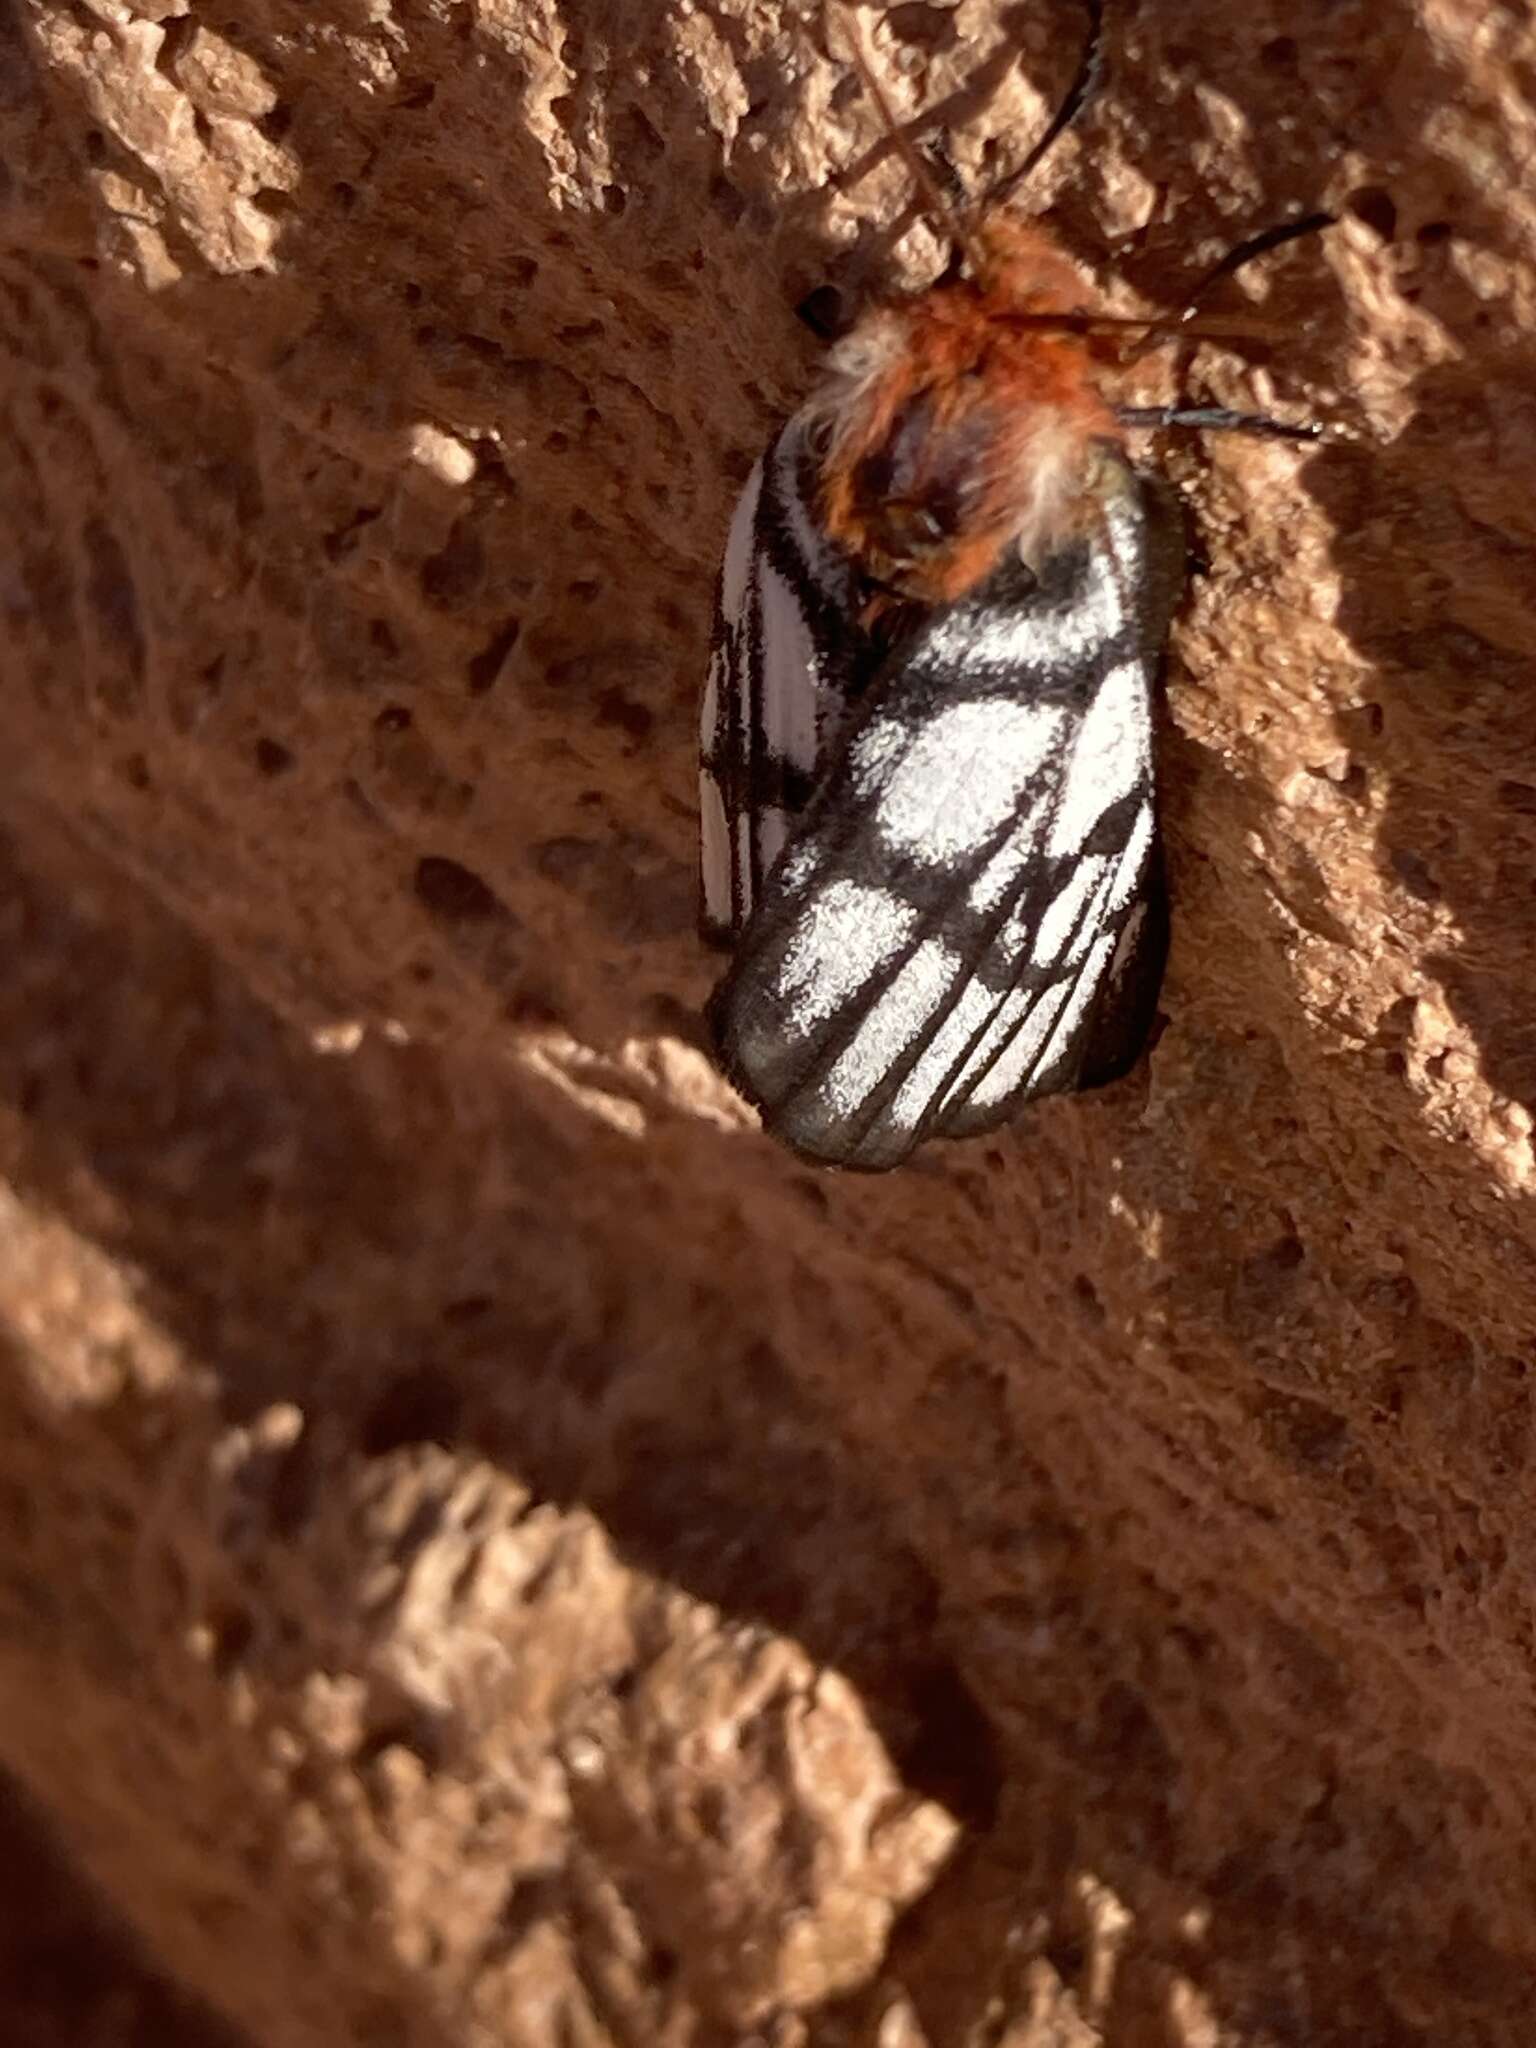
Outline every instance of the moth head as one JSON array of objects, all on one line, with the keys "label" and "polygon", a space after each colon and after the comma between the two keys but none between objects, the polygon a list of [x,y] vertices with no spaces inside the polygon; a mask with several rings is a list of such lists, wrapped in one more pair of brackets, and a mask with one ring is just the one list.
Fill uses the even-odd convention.
[{"label": "moth head", "polygon": [[947,593],[957,574],[957,558],[975,554],[979,488],[994,437],[984,404],[972,406],[947,419],[938,393],[920,390],[892,417],[885,432],[856,457],[841,480],[841,525],[855,540],[858,555],[871,579],[908,597],[929,599]]},{"label": "moth head", "polygon": [[831,355],[829,380],[813,407],[819,449],[822,512],[828,532],[876,585],[928,605],[956,600],[984,580],[1013,541],[1026,559],[1072,528],[1084,493],[1093,438],[1110,426],[1080,343],[1010,328],[976,287],[959,283],[862,320]]}]

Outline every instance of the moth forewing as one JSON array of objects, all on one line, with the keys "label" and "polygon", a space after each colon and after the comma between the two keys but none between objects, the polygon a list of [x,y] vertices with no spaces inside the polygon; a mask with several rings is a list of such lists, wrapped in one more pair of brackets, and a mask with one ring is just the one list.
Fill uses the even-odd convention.
[{"label": "moth forewing", "polygon": [[709,1009],[724,1066],[775,1134],[811,1158],[852,1167],[889,1168],[929,1136],[967,1133],[1003,1121],[1030,1096],[1109,1078],[1108,1050],[1146,1030],[1161,964],[1160,921],[1146,914],[1156,855],[1150,697],[1157,656],[1177,586],[1163,500],[1149,496],[1120,455],[1102,450],[1083,531],[1029,570],[1014,555],[975,593],[931,614],[877,675],[765,888]]},{"label": "moth forewing", "polygon": [[807,803],[825,746],[872,667],[871,643],[860,625],[853,565],[821,533],[814,514],[806,420],[798,415],[784,427],[749,476],[735,509],[716,592],[708,674],[701,716],[700,772],[702,925],[706,938],[727,945],[744,928],[767,876]]}]

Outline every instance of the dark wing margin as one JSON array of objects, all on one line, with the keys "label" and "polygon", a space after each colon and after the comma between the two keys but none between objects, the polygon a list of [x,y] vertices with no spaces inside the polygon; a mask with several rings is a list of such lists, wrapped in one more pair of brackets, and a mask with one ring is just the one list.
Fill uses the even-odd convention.
[{"label": "dark wing margin", "polygon": [[823,535],[814,509],[813,460],[802,415],[784,426],[749,477],[736,507],[717,584],[708,673],[701,714],[699,788],[701,835],[702,930],[712,941],[729,944],[742,931],[762,893],[764,881],[809,801],[829,738],[874,666],[870,643],[858,622],[862,596],[854,567]]},{"label": "dark wing margin", "polygon": [[1167,941],[1156,827],[1151,694],[1182,567],[1182,533],[1167,498],[1106,449],[1096,478],[1093,526],[1031,572],[1008,563],[980,591],[928,619],[894,654],[871,685],[747,924],[708,1011],[725,1069],[777,1136],[813,1160],[871,1170],[893,1167],[929,1136],[967,1136],[1004,1122],[1031,1097],[1105,1082],[1133,1064],[1152,1019]]}]

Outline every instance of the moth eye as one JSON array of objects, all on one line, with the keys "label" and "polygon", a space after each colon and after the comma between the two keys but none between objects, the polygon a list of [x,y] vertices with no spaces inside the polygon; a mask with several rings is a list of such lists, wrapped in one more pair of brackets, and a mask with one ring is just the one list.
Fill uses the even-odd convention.
[{"label": "moth eye", "polygon": [[933,547],[945,538],[945,529],[939,517],[929,506],[900,500],[887,500],[877,507],[873,523],[889,552],[900,558]]}]

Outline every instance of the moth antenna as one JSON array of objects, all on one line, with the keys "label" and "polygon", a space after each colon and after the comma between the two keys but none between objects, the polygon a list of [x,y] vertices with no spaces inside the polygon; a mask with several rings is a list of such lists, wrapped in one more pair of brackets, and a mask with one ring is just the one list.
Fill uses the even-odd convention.
[{"label": "moth antenna", "polygon": [[1018,166],[998,180],[980,203],[978,210],[989,210],[1001,206],[1025,183],[1066,129],[1082,114],[1104,85],[1107,69],[1103,40],[1103,0],[1083,0],[1088,21],[1087,35],[1075,77],[1045,130]]},{"label": "moth antenna", "polygon": [[1169,325],[1180,317],[1176,314],[1124,316],[1098,312],[1040,312],[1029,310],[1001,312],[993,315],[999,324],[1023,330],[1084,336],[1122,334],[1148,336],[1160,346],[1188,336],[1209,340],[1281,342],[1291,338],[1288,331],[1271,321],[1239,315],[1222,317],[1211,321],[1196,318],[1176,327]]},{"label": "moth antenna", "polygon": [[1122,359],[1126,365],[1136,362],[1149,348],[1170,342],[1188,333],[1200,333],[1216,339],[1214,331],[1194,325],[1199,307],[1215,286],[1257,257],[1291,241],[1334,225],[1336,217],[1320,210],[1254,234],[1232,248],[1191,288],[1180,308],[1159,320],[1138,346]]},{"label": "moth antenna", "polygon": [[848,26],[848,48],[856,70],[874,102],[887,135],[911,175],[927,221],[975,266],[979,252],[967,221],[949,203],[933,175],[930,167],[903,127],[870,59],[854,0],[843,0]]},{"label": "moth antenna", "polygon": [[1257,257],[1291,241],[1334,225],[1337,217],[1323,211],[1317,211],[1294,221],[1280,224],[1255,234],[1234,247],[1192,288],[1176,318],[1180,326],[1190,321],[1201,303],[1216,285]]}]

